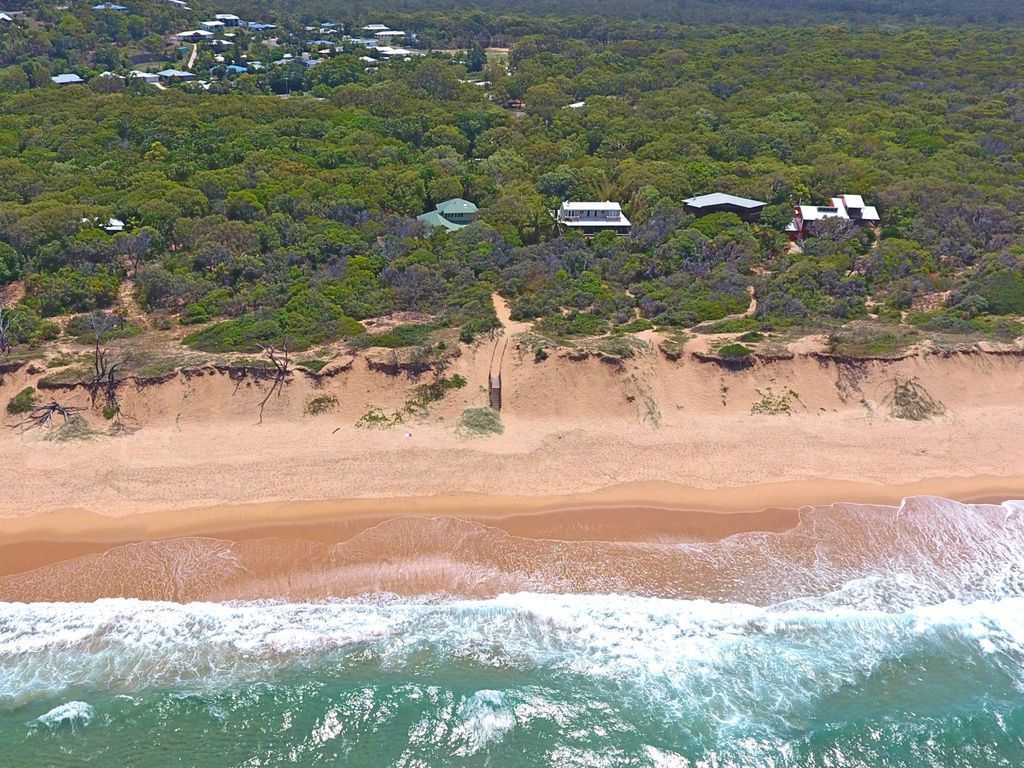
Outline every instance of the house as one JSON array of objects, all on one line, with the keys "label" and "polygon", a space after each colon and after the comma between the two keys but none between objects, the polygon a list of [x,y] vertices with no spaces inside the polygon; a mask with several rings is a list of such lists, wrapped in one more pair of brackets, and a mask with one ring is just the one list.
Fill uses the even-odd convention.
[{"label": "house", "polygon": [[257,22],[247,22],[246,25],[250,30],[257,31],[267,31],[275,29],[276,25]]},{"label": "house", "polygon": [[159,83],[160,79],[156,73],[145,72],[136,70],[133,70],[130,74],[131,79],[138,80],[147,84],[154,84]]},{"label": "house", "polygon": [[52,82],[59,86],[63,86],[75,84],[81,84],[85,82],[79,75],[72,73],[63,73],[51,77]]},{"label": "house", "polygon": [[195,74],[191,72],[173,69],[159,71],[157,74],[161,82],[167,83],[182,82],[188,82],[195,79]]},{"label": "house", "polygon": [[201,30],[188,30],[176,34],[175,37],[180,40],[199,43],[199,42],[212,39],[214,36],[213,32],[203,29]]},{"label": "house", "polygon": [[374,33],[374,37],[379,41],[386,42],[393,42],[402,40],[407,34],[403,31],[390,30],[384,29],[386,30],[381,30]]},{"label": "house", "polygon": [[809,224],[827,219],[838,219],[851,221],[862,226],[875,227],[879,224],[880,218],[876,208],[865,205],[862,195],[841,194],[831,200],[831,204],[822,206],[800,205],[796,206],[794,219],[785,229],[791,240],[796,240],[807,236]]},{"label": "house", "polygon": [[585,105],[585,101],[579,101],[565,105],[564,109],[571,109],[575,110],[582,109]]},{"label": "house", "polygon": [[244,66],[232,64],[225,67],[225,72],[230,75],[239,75],[244,74],[248,72],[248,68]]},{"label": "house", "polygon": [[237,27],[241,25],[242,21],[237,15],[231,14],[215,14],[214,19],[223,23],[224,26],[229,27]]},{"label": "house", "polygon": [[627,234],[631,226],[630,222],[623,213],[619,203],[610,201],[598,202],[578,202],[564,201],[556,213],[555,218],[559,224],[588,235],[604,231],[611,231],[623,234]]},{"label": "house", "polygon": [[372,24],[369,24],[363,27],[362,31],[372,34],[376,34],[378,32],[386,31],[390,28],[383,24],[376,23]]},{"label": "house", "polygon": [[211,32],[223,30],[226,25],[224,22],[217,20],[212,20],[210,21],[204,21],[200,22],[200,27],[205,30],[211,31]]},{"label": "house", "polygon": [[474,203],[460,198],[454,198],[437,204],[434,211],[418,215],[417,220],[422,222],[432,227],[441,227],[449,231],[459,230],[472,223],[476,220],[478,209]]},{"label": "house", "polygon": [[123,221],[115,217],[111,217],[106,224],[102,225],[102,229],[111,234],[119,233],[125,231],[125,225]]},{"label": "house", "polygon": [[0,22],[9,23],[13,23],[14,19],[9,14],[0,12]]},{"label": "house", "polygon": [[109,11],[124,12],[128,10],[127,7],[110,2],[104,2],[104,3],[92,6],[92,10],[97,11]]},{"label": "house", "polygon": [[727,212],[736,214],[744,221],[754,221],[758,220],[766,204],[765,202],[717,192],[686,199],[684,203],[685,210],[695,216],[699,217],[715,213]]}]

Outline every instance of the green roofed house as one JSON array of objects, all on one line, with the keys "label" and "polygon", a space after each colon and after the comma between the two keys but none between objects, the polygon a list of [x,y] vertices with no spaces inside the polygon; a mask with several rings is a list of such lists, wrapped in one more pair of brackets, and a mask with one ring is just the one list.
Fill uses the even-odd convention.
[{"label": "green roofed house", "polygon": [[463,228],[476,220],[478,209],[474,203],[460,198],[454,198],[437,204],[435,210],[418,216],[417,220],[434,227],[442,227],[450,232]]}]

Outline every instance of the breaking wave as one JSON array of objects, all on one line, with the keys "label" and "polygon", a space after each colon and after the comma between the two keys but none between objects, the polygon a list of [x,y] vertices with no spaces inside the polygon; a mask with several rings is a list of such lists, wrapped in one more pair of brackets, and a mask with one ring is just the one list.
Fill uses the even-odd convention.
[{"label": "breaking wave", "polygon": [[[1018,766],[1024,763],[1024,547],[1018,503],[972,507],[934,499],[913,499],[896,509],[847,505],[805,512],[798,527],[781,534],[741,534],[718,542],[620,545],[632,558],[592,577],[611,584],[629,568],[658,578],[650,590],[574,593],[563,588],[581,577],[601,542],[537,542],[532,555],[562,551],[563,559],[535,564],[529,579],[561,573],[554,591],[522,591],[483,597],[377,595],[313,601],[169,602],[119,598],[86,603],[5,603],[0,612],[0,731],[22,734],[5,748],[18,765],[44,765],[56,754],[69,766],[116,748],[142,756],[183,755],[180,765],[421,765],[797,766]],[[481,568],[485,556],[474,537],[509,544],[508,534],[455,523],[463,557],[472,552]],[[488,554],[509,578],[521,578],[528,558],[517,550]],[[449,538],[453,527],[434,523],[426,534]],[[686,578],[664,574],[670,564],[686,568]],[[207,764],[193,750],[200,741],[211,756]]]}]

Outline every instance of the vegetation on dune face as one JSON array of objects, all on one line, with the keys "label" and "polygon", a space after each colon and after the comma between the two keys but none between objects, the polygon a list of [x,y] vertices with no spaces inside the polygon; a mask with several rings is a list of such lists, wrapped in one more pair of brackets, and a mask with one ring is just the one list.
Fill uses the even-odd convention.
[{"label": "vegetation on dune face", "polygon": [[732,343],[721,347],[717,351],[717,356],[724,358],[742,358],[750,356],[753,351],[741,343]]},{"label": "vegetation on dune face", "polygon": [[760,399],[751,406],[751,415],[792,415],[795,403],[801,403],[798,393],[791,389],[777,393],[770,387],[763,391],[757,390]]},{"label": "vegetation on dune face", "polygon": [[311,416],[317,416],[332,412],[338,407],[339,402],[336,396],[328,393],[316,396],[310,399],[307,403],[304,410],[305,414]]},{"label": "vegetation on dune face", "polygon": [[504,429],[499,412],[492,408],[484,407],[467,408],[461,415],[456,426],[456,431],[461,435],[467,437],[483,437],[493,435],[499,435],[504,433]]},{"label": "vegetation on dune face", "polygon": [[377,334],[363,333],[350,340],[350,345],[356,348],[380,347],[387,348],[396,348],[420,346],[427,342],[437,329],[437,326],[429,324],[408,324],[397,326],[391,330]]},{"label": "vegetation on dune face", "polygon": [[356,427],[362,429],[389,429],[404,423],[404,418],[401,412],[395,411],[389,414],[382,408],[377,407],[373,407],[364,413],[355,424]]},{"label": "vegetation on dune face", "polygon": [[26,387],[11,398],[6,407],[7,413],[11,415],[20,415],[30,412],[36,404],[38,397],[36,391],[33,387]]},{"label": "vegetation on dune face", "polygon": [[921,421],[940,416],[946,412],[944,404],[932,397],[916,377],[908,379],[897,378],[893,383],[893,390],[885,397],[885,402],[888,406],[890,414],[895,418],[916,421]]},{"label": "vegetation on dune face", "polygon": [[[428,46],[472,48],[464,57],[434,55],[367,68],[351,47],[319,53],[320,65],[275,65],[234,77],[215,71],[210,92],[161,91],[100,76],[68,90],[49,84],[55,71],[125,70],[129,53],[179,54],[161,36],[197,23],[199,16],[158,4],[124,14],[66,8],[41,0],[0,39],[0,289],[16,283],[12,342],[30,345],[59,337],[66,316],[99,311],[126,312],[116,332],[193,325],[183,343],[198,352],[247,353],[286,342],[293,352],[345,339],[355,347],[422,347],[439,338],[469,342],[500,326],[490,297],[496,290],[509,301],[513,320],[538,320],[538,333],[567,343],[650,330],[741,334],[817,332],[842,325],[833,350],[840,354],[892,355],[924,332],[1015,340],[1024,310],[1024,219],[1014,158],[1024,151],[1024,124],[1009,73],[1024,67],[1024,29],[937,29],[690,27],[608,19],[643,7],[667,23],[681,12],[670,4],[610,4],[591,20],[464,12],[394,14]],[[878,234],[840,222],[822,221],[794,248],[784,233],[797,201],[823,203],[841,193],[863,194],[883,217]],[[332,10],[304,2],[297,8],[273,10],[278,47],[267,48],[257,33],[240,28],[226,60],[269,60],[309,50],[306,9]],[[628,237],[559,232],[549,213],[564,199],[620,201],[634,225]],[[695,218],[682,203],[692,196],[717,190],[766,201],[761,223],[749,224],[730,212]],[[414,217],[455,196],[480,205],[479,221],[457,232],[431,231]],[[361,324],[399,311],[430,319],[373,335]],[[725,4],[684,8],[687,24],[725,12]],[[489,61],[479,44],[511,43],[506,62]],[[218,69],[211,47],[201,45],[196,71]],[[857,339],[848,328],[852,322],[892,330]],[[871,22],[910,13],[884,1]],[[126,231],[107,233],[103,224],[116,216]],[[933,0],[955,16],[963,11],[949,0]],[[794,14],[807,0],[770,14]],[[524,100],[524,116],[503,108]],[[753,288],[757,315],[747,318]]]}]

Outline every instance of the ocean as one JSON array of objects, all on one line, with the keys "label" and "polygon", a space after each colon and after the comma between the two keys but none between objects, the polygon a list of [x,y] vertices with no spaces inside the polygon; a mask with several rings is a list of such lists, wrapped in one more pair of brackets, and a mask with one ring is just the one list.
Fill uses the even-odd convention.
[{"label": "ocean", "polygon": [[[538,574],[564,574],[551,588],[468,597],[441,591],[412,597],[381,593],[336,599],[176,602],[119,598],[67,603],[0,602],[0,766],[430,766],[621,766],[885,768],[899,766],[1024,767],[1024,503],[972,506],[936,499],[911,499],[898,508],[845,505],[804,511],[799,527],[781,534],[741,533],[719,542],[628,542],[635,563],[652,562],[649,581],[594,572],[594,541],[577,544],[590,580],[575,573],[568,549],[517,581],[511,573],[503,583],[538,585]],[[671,567],[687,571],[687,579],[673,579]]]}]

